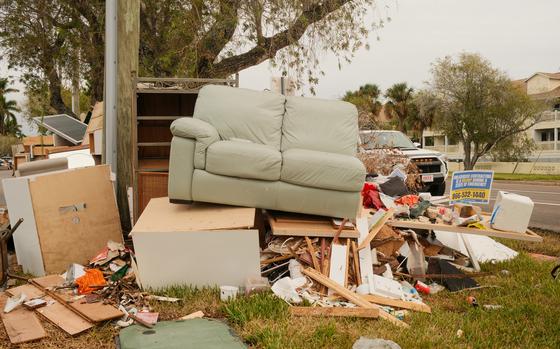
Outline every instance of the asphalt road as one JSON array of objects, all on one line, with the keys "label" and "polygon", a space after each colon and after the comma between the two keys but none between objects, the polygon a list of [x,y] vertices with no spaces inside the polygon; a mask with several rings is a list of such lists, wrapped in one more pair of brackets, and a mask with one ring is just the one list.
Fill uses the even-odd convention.
[{"label": "asphalt road", "polygon": [[[506,191],[530,197],[534,203],[534,208],[531,219],[530,226],[555,231],[560,232],[560,183],[555,183],[537,182],[533,183],[529,182],[505,181],[494,181],[491,194],[491,201],[489,205],[482,205],[484,211],[488,212],[492,211],[496,196],[499,190]],[[447,186],[447,195],[449,192],[449,180]]]}]

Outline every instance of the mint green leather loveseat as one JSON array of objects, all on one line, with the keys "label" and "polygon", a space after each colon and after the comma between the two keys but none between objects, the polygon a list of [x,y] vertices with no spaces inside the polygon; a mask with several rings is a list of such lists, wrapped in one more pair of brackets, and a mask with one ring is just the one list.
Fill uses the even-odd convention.
[{"label": "mint green leather loveseat", "polygon": [[355,157],[358,140],[357,109],[351,104],[340,101],[298,97],[288,97],[278,94],[209,84],[200,90],[193,117],[175,120],[171,126],[173,137],[171,146],[168,194],[171,202],[208,202],[337,217],[355,217],[359,206],[360,191],[364,183],[366,172],[362,162]]}]

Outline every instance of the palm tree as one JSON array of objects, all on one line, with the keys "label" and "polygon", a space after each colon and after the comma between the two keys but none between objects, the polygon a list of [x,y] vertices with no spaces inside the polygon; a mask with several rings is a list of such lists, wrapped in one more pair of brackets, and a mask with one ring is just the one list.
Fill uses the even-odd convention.
[{"label": "palm tree", "polygon": [[18,92],[18,90],[8,87],[8,79],[4,78],[0,78],[0,134],[5,135],[8,133],[6,127],[7,123],[8,124],[12,125],[10,129],[14,130],[13,125],[17,125],[17,121],[15,113],[20,111],[17,105],[17,102],[13,100],[9,100],[6,95],[13,92]]},{"label": "palm tree", "polygon": [[417,135],[421,139],[424,129],[431,127],[436,120],[439,114],[441,106],[441,101],[434,92],[426,89],[422,89],[413,94],[413,106],[412,110],[409,114],[408,121],[407,123]]},{"label": "palm tree", "polygon": [[409,87],[406,82],[401,83],[397,83],[393,85],[386,91],[385,96],[388,100],[385,106],[386,106],[388,114],[398,119],[398,129],[403,132],[407,132],[406,121],[413,107],[412,98],[413,88]]},{"label": "palm tree", "polygon": [[382,108],[382,104],[379,99],[381,95],[381,91],[376,84],[367,84],[362,86],[356,91],[347,91],[342,100],[355,104],[359,113],[359,123],[360,129],[372,129],[376,127],[376,118],[379,114]]}]

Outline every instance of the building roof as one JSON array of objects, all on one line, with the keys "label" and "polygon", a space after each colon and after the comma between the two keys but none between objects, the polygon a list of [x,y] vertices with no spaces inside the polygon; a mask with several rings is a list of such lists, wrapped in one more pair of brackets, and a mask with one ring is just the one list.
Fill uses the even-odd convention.
[{"label": "building roof", "polygon": [[551,73],[543,72],[536,72],[529,77],[523,80],[525,81],[525,82],[537,75],[541,75],[549,78],[550,79],[560,80],[560,72]]}]

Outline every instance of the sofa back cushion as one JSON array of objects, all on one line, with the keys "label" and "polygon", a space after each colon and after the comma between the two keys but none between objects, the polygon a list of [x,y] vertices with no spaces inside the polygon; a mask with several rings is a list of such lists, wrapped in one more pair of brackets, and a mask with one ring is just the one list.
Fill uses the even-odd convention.
[{"label": "sofa back cushion", "polygon": [[216,128],[222,140],[246,140],[270,146],[276,149],[280,149],[282,121],[285,109],[285,99],[284,95],[268,92],[262,92],[217,85],[206,85],[199,92],[194,112],[194,117],[206,121]]},{"label": "sofa back cushion", "polygon": [[288,97],[286,104],[286,113],[283,120],[281,150],[283,151],[294,148],[312,150],[353,156],[357,153],[358,135],[358,115],[356,107],[352,104],[343,101],[298,97]]}]

